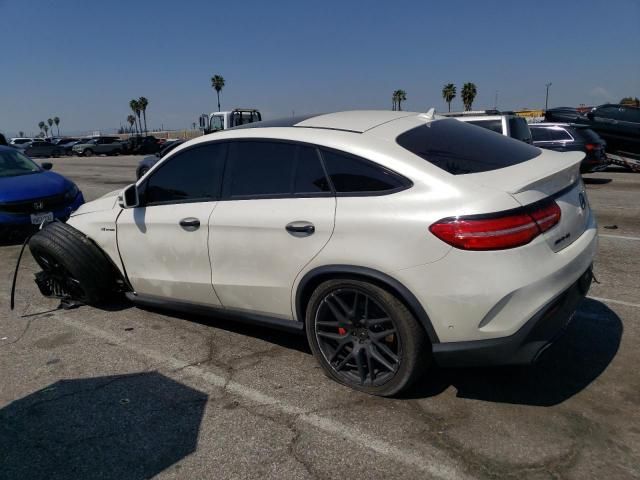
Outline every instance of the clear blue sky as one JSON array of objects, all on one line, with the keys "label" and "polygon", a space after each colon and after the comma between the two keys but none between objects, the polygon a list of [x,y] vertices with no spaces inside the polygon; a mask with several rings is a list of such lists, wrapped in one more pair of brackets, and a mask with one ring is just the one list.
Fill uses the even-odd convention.
[{"label": "clear blue sky", "polygon": [[[216,109],[215,93],[210,86],[210,76],[221,73],[227,81],[222,94],[222,108],[245,106],[261,108],[265,118],[359,108],[390,108],[392,90],[402,88],[409,96],[402,109],[423,111],[431,106],[446,110],[441,94],[442,84],[472,81],[478,86],[477,108],[492,107],[497,89],[499,108],[543,107],[546,83],[551,81],[550,106],[605,103],[629,95],[640,96],[640,0],[430,1],[321,1],[130,0],[126,1],[0,0],[2,63],[0,70],[0,131],[36,133],[38,121],[57,115],[61,118],[62,133],[116,128],[127,120],[129,99],[143,95],[149,98],[148,121],[150,127],[186,128],[201,114]],[[461,109],[459,96],[453,108]]]}]

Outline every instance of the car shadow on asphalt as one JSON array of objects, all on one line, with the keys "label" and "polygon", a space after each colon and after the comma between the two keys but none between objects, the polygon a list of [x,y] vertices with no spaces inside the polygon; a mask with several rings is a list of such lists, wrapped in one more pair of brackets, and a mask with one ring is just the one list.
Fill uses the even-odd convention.
[{"label": "car shadow on asphalt", "polygon": [[425,398],[437,396],[452,386],[457,389],[457,397],[503,403],[542,406],[553,406],[561,403],[583,390],[603,373],[617,353],[623,332],[623,325],[617,314],[603,303],[586,298],[581,305],[576,316],[562,336],[542,354],[538,362],[533,366],[454,369],[431,368],[425,378],[405,394],[404,398]]},{"label": "car shadow on asphalt", "polygon": [[128,480],[151,478],[196,451],[200,426],[209,395],[184,385],[155,372],[145,372],[134,374],[80,379],[62,380],[11,403],[0,410],[0,478],[46,479],[97,478]]},{"label": "car shadow on asphalt", "polygon": [[224,313],[214,314],[205,316],[165,310],[157,309],[145,306],[136,306],[136,308],[177,319],[184,320],[202,325],[219,329],[245,336],[249,336],[267,342],[304,353],[311,354],[306,338],[301,332],[299,333],[279,330],[271,327],[251,323],[247,323],[229,319],[224,317]]},{"label": "car shadow on asphalt", "polygon": [[583,182],[586,184],[607,184],[612,182],[613,180],[610,178],[595,178],[583,177]]}]

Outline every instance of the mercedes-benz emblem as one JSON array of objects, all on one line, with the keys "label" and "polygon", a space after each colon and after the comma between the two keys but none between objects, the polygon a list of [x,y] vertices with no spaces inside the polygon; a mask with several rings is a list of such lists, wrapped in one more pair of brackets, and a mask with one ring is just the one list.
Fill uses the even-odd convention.
[{"label": "mercedes-benz emblem", "polygon": [[585,195],[581,192],[580,191],[579,196],[580,207],[584,210],[586,209],[586,204],[587,206]]},{"label": "mercedes-benz emblem", "polygon": [[42,201],[37,201],[33,203],[33,206],[35,210],[42,210],[44,207],[44,202]]}]

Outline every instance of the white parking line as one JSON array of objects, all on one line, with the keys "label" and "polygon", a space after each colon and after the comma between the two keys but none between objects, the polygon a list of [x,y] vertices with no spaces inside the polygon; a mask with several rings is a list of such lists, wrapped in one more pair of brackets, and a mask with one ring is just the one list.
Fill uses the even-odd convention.
[{"label": "white parking line", "polygon": [[615,235],[607,234],[598,234],[599,237],[603,238],[607,238],[625,240],[640,241],[640,237],[628,236]]},{"label": "white parking line", "polygon": [[224,388],[234,394],[256,403],[271,406],[288,415],[294,416],[297,420],[328,433],[347,439],[361,447],[369,449],[406,465],[420,469],[437,478],[444,479],[456,479],[469,478],[456,466],[454,461],[445,453],[434,448],[429,453],[411,451],[398,448],[385,441],[374,437],[354,427],[315,413],[308,413],[302,408],[287,403],[252,388],[233,381],[228,381],[223,377],[207,370],[194,366],[189,366],[189,363],[148,348],[135,344],[110,332],[92,326],[80,321],[59,317],[62,323],[147,357],[155,361],[163,364],[174,370],[180,369],[186,373],[201,378],[214,387]]},{"label": "white parking line", "polygon": [[605,303],[619,304],[622,305],[640,308],[640,304],[618,300],[599,297],[591,296],[587,296],[587,299],[588,298]]}]

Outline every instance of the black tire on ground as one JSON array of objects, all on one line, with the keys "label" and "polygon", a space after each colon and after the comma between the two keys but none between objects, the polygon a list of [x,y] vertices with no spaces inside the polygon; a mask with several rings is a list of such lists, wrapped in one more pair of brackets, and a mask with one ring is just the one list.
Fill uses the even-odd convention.
[{"label": "black tire on ground", "polygon": [[83,156],[88,157],[86,156],[91,156],[93,155],[93,151],[90,149],[84,149],[82,153]]},{"label": "black tire on ground", "polygon": [[51,264],[57,265],[66,271],[77,282],[80,293],[76,299],[89,305],[97,305],[109,299],[114,295],[116,288],[116,276],[113,266],[102,251],[90,240],[80,232],[69,225],[57,221],[47,225],[30,239],[29,246],[32,255],[43,270],[49,270]]},{"label": "black tire on ground", "polygon": [[[348,279],[336,279],[323,282],[316,288],[308,302],[305,321],[306,333],[311,350],[328,377],[352,388],[369,394],[381,396],[393,396],[406,389],[422,376],[431,362],[431,347],[425,331],[404,304],[395,296],[386,290],[368,282]],[[332,351],[327,352],[327,341],[321,333],[329,333],[334,323],[324,312],[333,311],[327,303],[337,295],[352,295],[353,301],[348,316],[356,320],[346,328],[342,322],[335,327],[339,336]],[[386,351],[396,355],[398,361],[394,366],[394,370],[383,371],[381,363],[376,370],[375,358]],[[346,356],[345,352],[355,352],[350,363],[357,366],[357,370],[347,373],[336,368]],[[362,335],[362,341],[344,342],[345,347],[339,346],[350,334],[352,339],[359,337],[353,335]],[[377,316],[366,313],[375,307],[378,311],[377,317],[365,322],[359,319]],[[380,345],[382,341],[391,341],[393,352]],[[334,360],[325,355],[334,356],[341,347],[343,349],[341,355]],[[376,343],[373,360],[369,360],[371,356],[371,342]],[[368,372],[370,368],[374,371],[375,380]],[[340,309],[344,312],[347,305],[343,302]],[[362,306],[363,300],[373,307]],[[395,329],[392,335],[385,333]],[[361,299],[359,304],[356,299],[358,295]],[[338,305],[331,300],[334,308]],[[357,350],[368,349],[363,353]],[[374,325],[367,328],[362,325]],[[376,332],[380,332],[375,341]],[[381,319],[385,322],[376,324]],[[319,321],[323,326],[316,325]],[[320,342],[324,342],[323,348]]]}]

